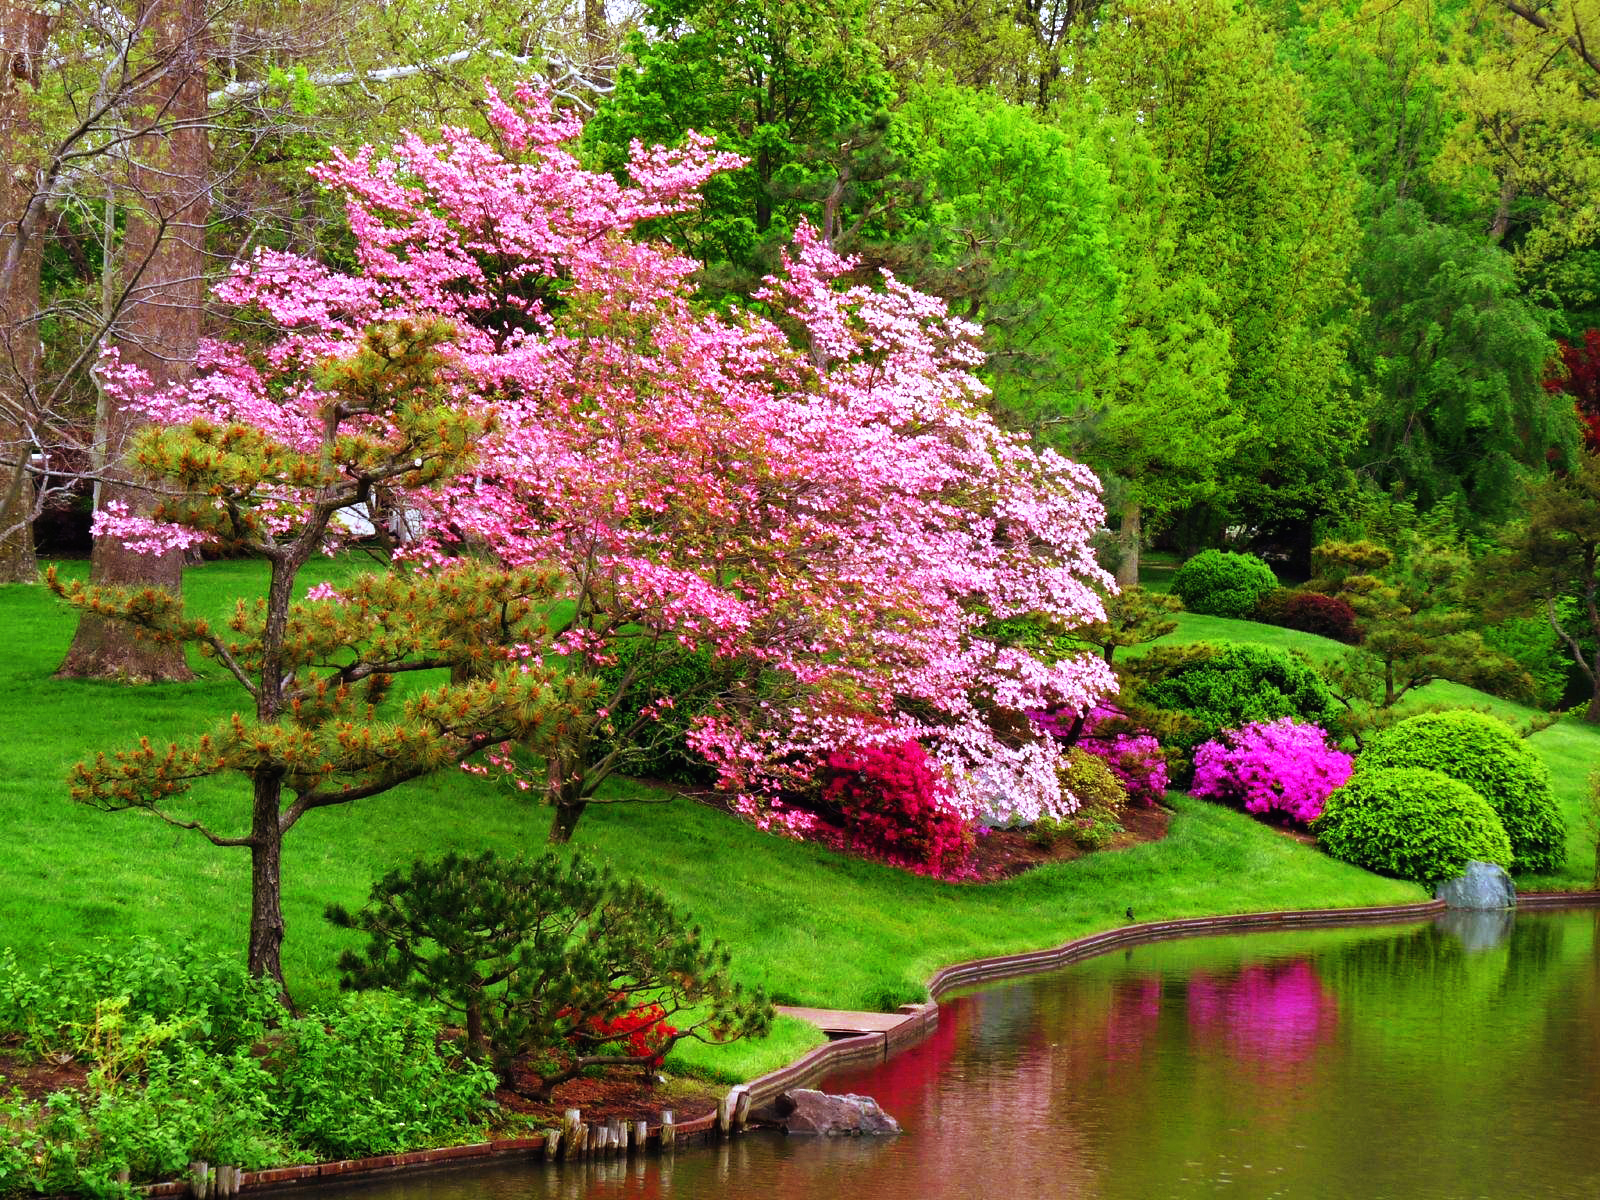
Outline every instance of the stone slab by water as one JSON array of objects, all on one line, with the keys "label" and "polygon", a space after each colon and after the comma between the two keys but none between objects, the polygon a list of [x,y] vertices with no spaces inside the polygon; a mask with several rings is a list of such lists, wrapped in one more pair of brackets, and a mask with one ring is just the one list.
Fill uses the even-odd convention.
[{"label": "stone slab by water", "polygon": [[1453,909],[1490,910],[1514,907],[1516,903],[1515,887],[1508,873],[1498,865],[1479,861],[1469,861],[1463,876],[1439,885],[1435,896]]}]

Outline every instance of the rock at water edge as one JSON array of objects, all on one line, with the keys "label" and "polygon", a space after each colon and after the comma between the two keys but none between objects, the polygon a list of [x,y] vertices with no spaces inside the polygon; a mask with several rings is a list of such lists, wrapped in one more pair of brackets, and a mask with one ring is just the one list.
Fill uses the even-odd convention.
[{"label": "rock at water edge", "polygon": [[1438,886],[1435,896],[1451,908],[1479,910],[1490,910],[1514,907],[1516,903],[1516,891],[1509,874],[1499,865],[1478,861],[1469,861],[1463,875]]}]

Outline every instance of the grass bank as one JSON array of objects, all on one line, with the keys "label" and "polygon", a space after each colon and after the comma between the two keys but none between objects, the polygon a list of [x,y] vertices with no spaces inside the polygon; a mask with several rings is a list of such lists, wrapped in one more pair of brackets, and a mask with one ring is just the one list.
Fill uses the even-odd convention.
[{"label": "grass bank", "polygon": [[[1372,905],[1422,899],[1422,889],[1339,864],[1234,812],[1178,797],[1171,834],[1163,842],[1042,868],[1005,883],[977,886],[943,884],[769,836],[703,806],[622,780],[609,793],[622,803],[592,809],[579,828],[574,850],[655,884],[733,950],[736,973],[784,1002],[846,1008],[885,1008],[923,997],[923,982],[936,968],[959,960],[1038,948],[1123,923],[1129,906],[1140,920],[1269,909]],[[71,638],[73,619],[41,587],[0,586],[0,629],[7,652],[0,660],[0,838],[0,942],[27,960],[72,951],[92,938],[140,935],[244,953],[248,873],[245,852],[219,849],[141,813],[106,815],[69,801],[64,780],[73,761],[147,737],[160,741],[207,727],[237,707],[243,693],[206,663],[196,684],[139,687],[51,680]],[[284,865],[285,963],[291,988],[302,1003],[326,997],[336,989],[335,959],[349,939],[321,919],[326,903],[360,904],[373,878],[418,856],[492,848],[506,854],[543,845],[549,812],[520,795],[453,772],[354,805],[312,813],[288,838]],[[679,1067],[719,1078],[744,1078],[786,1062],[818,1039],[811,1027],[786,1021],[763,1044],[680,1051]],[[217,563],[189,572],[184,586],[196,608],[220,613],[254,588],[260,569],[251,563]],[[1560,777],[1582,774],[1600,749],[1600,735],[1561,726],[1534,740]],[[212,781],[184,801],[213,820],[245,822],[246,798],[238,783]],[[1188,617],[1176,637],[1303,638],[1247,623]],[[349,567],[334,562],[324,574],[336,581]],[[1587,883],[1584,867],[1563,885]]]}]

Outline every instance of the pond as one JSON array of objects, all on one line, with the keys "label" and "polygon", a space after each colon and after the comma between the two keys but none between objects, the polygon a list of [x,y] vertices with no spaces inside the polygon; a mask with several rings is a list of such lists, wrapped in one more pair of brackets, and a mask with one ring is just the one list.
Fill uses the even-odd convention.
[{"label": "pond", "polygon": [[871,1094],[909,1131],[900,1139],[820,1142],[756,1133],[723,1147],[684,1149],[673,1159],[610,1160],[567,1168],[537,1164],[432,1175],[333,1193],[377,1200],[512,1200],[766,1196],[785,1200],[1075,1197],[1120,1200],[1213,1196],[1425,1200],[1600,1196],[1600,910],[1517,915],[1451,913],[1434,922],[1191,938],[1119,951],[1057,972],[989,986],[945,1001],[936,1033],[886,1064],[832,1076],[822,1087]]}]

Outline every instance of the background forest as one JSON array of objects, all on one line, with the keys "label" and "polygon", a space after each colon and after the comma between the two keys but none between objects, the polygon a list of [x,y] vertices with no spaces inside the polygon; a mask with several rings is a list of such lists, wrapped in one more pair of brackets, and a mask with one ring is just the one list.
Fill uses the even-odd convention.
[{"label": "background forest", "polygon": [[[1480,550],[1521,507],[1524,482],[1567,468],[1599,420],[1600,276],[1594,219],[1600,61],[1588,47],[1600,11],[1584,0],[1438,3],[996,0],[593,3],[510,10],[345,2],[304,7],[166,0],[124,7],[6,2],[0,9],[0,149],[7,166],[0,194],[0,579],[33,579],[35,547],[85,549],[90,472],[117,460],[134,421],[98,391],[91,368],[108,346],[164,383],[185,377],[201,337],[215,331],[206,286],[263,246],[339,262],[351,252],[339,212],[304,170],[335,149],[456,124],[483,131],[483,81],[541,80],[586,121],[582,147],[591,167],[621,170],[631,140],[674,145],[695,129],[749,162],[710,181],[705,206],[655,227],[703,265],[699,288],[711,301],[749,300],[803,219],[871,280],[882,267],[983,325],[993,407],[1002,420],[1090,465],[1107,484],[1121,580],[1136,582],[1140,547],[1154,542],[1186,552],[1225,542],[1287,557],[1288,573],[1304,576],[1318,535],[1359,532],[1434,512],[1446,534]],[[128,668],[87,631],[74,647],[72,668],[91,673]],[[108,561],[97,578],[173,578],[173,563]],[[179,670],[148,660],[134,674]]]}]

